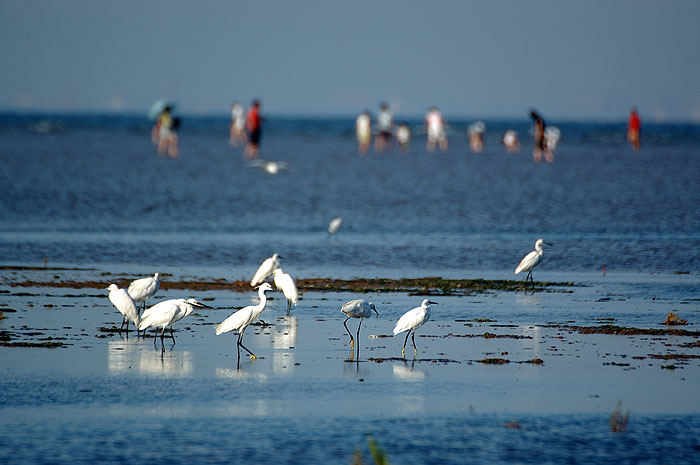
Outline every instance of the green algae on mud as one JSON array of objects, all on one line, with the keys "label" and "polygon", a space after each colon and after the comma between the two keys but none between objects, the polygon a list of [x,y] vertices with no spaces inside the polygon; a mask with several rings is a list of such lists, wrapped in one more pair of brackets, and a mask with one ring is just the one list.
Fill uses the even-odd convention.
[{"label": "green algae on mud", "polygon": [[[296,280],[298,290],[302,292],[351,292],[362,293],[405,292],[411,295],[440,296],[462,296],[495,291],[515,292],[519,291],[538,292],[569,292],[554,289],[554,288],[578,286],[570,282],[536,282],[533,288],[522,281],[508,280],[462,279],[444,279],[440,277],[426,277],[424,278],[405,278],[399,279],[377,278],[334,279],[330,278],[302,278]],[[246,280],[228,281],[224,279],[215,280],[161,281],[161,289],[167,290],[172,289],[203,291],[226,290],[237,292],[249,292],[252,288]],[[131,280],[125,277],[114,281],[76,281],[72,280],[43,282],[27,280],[7,283],[13,287],[39,287],[80,289],[87,288],[103,289],[113,282],[120,287],[127,287]]]}]

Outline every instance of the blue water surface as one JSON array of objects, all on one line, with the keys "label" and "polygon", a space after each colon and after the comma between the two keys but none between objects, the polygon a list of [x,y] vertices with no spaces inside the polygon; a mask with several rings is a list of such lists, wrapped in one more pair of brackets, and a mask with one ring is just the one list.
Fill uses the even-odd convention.
[{"label": "blue water surface", "polygon": [[[394,151],[358,157],[352,119],[315,119],[269,118],[265,122],[261,151],[262,159],[286,162],[290,167],[274,176],[247,164],[240,147],[229,147],[226,118],[184,117],[180,135],[180,159],[158,157],[150,140],[150,122],[143,116],[0,115],[0,208],[0,256],[9,263],[110,263],[201,266],[252,266],[276,251],[295,266],[348,267],[353,269],[422,267],[447,270],[510,270],[540,236],[556,244],[546,254],[549,269],[574,271],[615,270],[630,271],[697,272],[700,267],[700,126],[685,124],[644,124],[642,151],[635,152],[626,144],[623,123],[555,123],[563,131],[553,164],[533,163],[528,121],[487,121],[486,144],[483,154],[468,153],[465,121],[451,121],[449,152],[428,154],[420,121],[409,121],[415,133],[408,153]],[[524,147],[520,154],[506,154],[499,141],[506,128],[518,129]],[[342,216],[345,221],[335,241],[328,241],[327,226],[333,216]]]}]

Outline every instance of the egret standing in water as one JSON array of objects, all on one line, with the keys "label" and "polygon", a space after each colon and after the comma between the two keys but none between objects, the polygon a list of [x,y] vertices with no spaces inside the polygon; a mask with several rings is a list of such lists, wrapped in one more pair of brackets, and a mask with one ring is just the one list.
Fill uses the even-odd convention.
[{"label": "egret standing in water", "polygon": [[360,320],[357,331],[358,358],[359,360],[359,334],[362,321],[363,318],[370,318],[373,311],[379,316],[375,306],[373,303],[363,299],[355,299],[343,304],[341,311],[348,317],[344,320],[343,324],[350,337],[350,344],[353,348],[356,342],[346,324],[350,318],[359,318]]},{"label": "egret standing in water", "polygon": [[252,360],[257,358],[251,351],[242,344],[242,339],[245,329],[257,319],[265,308],[267,298],[264,292],[272,290],[272,286],[266,282],[258,287],[258,293],[260,300],[259,304],[245,307],[237,311],[215,327],[216,335],[235,330],[238,330],[238,338],[237,342],[238,356],[238,366],[240,366],[240,348],[242,347],[249,353]]},{"label": "egret standing in water", "polygon": [[293,278],[288,274],[284,272],[281,268],[277,268],[273,273],[275,287],[283,292],[287,302],[287,313],[289,313],[293,303],[296,308],[298,301],[298,292],[296,284]]},{"label": "egret standing in water", "polygon": [[552,246],[553,244],[545,242],[544,240],[540,238],[535,243],[534,250],[527,254],[521,261],[515,270],[515,274],[519,274],[520,272],[527,271],[528,273],[525,279],[526,284],[529,277],[534,289],[534,282],[532,276],[532,269],[541,261],[543,254],[542,244]]},{"label": "egret standing in water", "polygon": [[343,222],[343,218],[341,217],[334,217],[330,222],[328,227],[328,231],[330,235],[334,235],[337,233]]},{"label": "egret standing in water", "polygon": [[414,348],[415,356],[418,352],[414,338],[416,328],[417,329],[430,319],[430,305],[439,303],[424,299],[420,307],[417,307],[405,313],[398,321],[392,333],[395,335],[408,330],[402,349],[402,356],[405,356],[405,348],[409,335],[411,335],[412,343]]},{"label": "egret standing in water", "polygon": [[264,260],[254,275],[254,276],[250,282],[251,286],[256,286],[261,283],[277,269],[280,265],[280,259],[283,259],[276,252],[274,255]]},{"label": "egret standing in water", "polygon": [[155,273],[153,277],[139,279],[132,281],[128,288],[128,292],[132,299],[137,303],[143,303],[143,308],[146,309],[146,301],[156,293],[160,289],[159,273]]},{"label": "egret standing in water", "polygon": [[137,328],[140,323],[140,319],[138,310],[134,301],[125,289],[119,289],[116,284],[110,284],[107,288],[109,291],[109,299],[117,309],[123,316],[123,321],[119,331],[121,331],[126,322],[127,328],[126,330],[128,334],[129,321],[132,321]]},{"label": "egret standing in water", "polygon": [[[194,310],[194,308],[208,308],[208,306],[200,303],[194,299],[171,299],[159,303],[147,309],[141,316],[141,322],[138,326],[138,330],[143,330],[145,335],[146,329],[151,327],[156,328],[161,327],[162,331],[160,336],[163,343],[165,329],[170,325],[170,333],[174,344],[175,342],[172,325],[185,317],[190,315]],[[156,342],[154,337],[154,344]]]}]

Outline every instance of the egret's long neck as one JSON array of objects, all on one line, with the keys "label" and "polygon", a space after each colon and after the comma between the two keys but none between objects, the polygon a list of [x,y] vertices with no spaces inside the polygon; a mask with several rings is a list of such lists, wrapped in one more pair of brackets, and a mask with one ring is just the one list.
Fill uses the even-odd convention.
[{"label": "egret's long neck", "polygon": [[535,245],[535,251],[539,254],[537,255],[542,256],[543,254],[543,249],[541,244],[537,243]]},{"label": "egret's long neck", "polygon": [[267,298],[265,292],[265,290],[260,289],[258,293],[259,295],[260,300],[259,304],[255,307],[254,314],[255,314],[255,318],[257,318],[257,316],[261,314],[265,307]]}]

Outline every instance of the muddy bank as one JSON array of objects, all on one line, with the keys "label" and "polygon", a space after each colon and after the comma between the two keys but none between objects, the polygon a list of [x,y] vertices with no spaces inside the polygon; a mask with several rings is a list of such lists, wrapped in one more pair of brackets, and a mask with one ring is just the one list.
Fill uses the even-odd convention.
[{"label": "muddy bank", "polygon": [[625,327],[606,324],[607,325],[593,326],[552,325],[545,325],[545,327],[552,327],[581,334],[598,334],[621,335],[640,335],[663,336],[683,336],[700,337],[700,331],[693,331],[677,329],[665,329],[645,328]]},{"label": "muddy bank", "polygon": [[[303,278],[296,281],[299,292],[353,292],[360,293],[403,292],[413,295],[439,296],[444,295],[462,296],[494,291],[509,292],[523,291],[534,292],[571,292],[565,288],[577,286],[570,282],[535,282],[533,286],[526,286],[523,281],[509,280],[461,279],[444,279],[440,277],[394,279],[378,278],[335,279],[329,278]],[[239,280],[231,282],[224,279],[175,281],[161,279],[161,289],[204,291],[225,290],[237,292],[249,292],[253,289],[247,281]],[[113,282],[123,288],[128,286],[132,279],[121,278],[101,281],[93,280],[82,281],[62,280],[57,275],[53,281],[41,281],[27,280],[14,282],[7,279],[6,284],[12,287],[37,287],[83,289],[87,288],[103,289]]]}]

